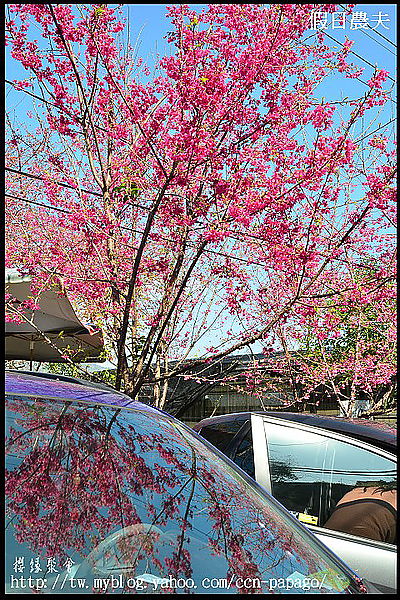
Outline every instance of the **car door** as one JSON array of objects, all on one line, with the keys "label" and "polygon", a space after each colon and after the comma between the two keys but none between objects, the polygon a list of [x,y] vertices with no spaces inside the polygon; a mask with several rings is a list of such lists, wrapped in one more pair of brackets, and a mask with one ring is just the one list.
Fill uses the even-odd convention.
[{"label": "car door", "polygon": [[323,528],[339,499],[347,492],[356,487],[389,484],[396,481],[396,458],[392,454],[341,434],[298,423],[284,422],[276,418],[253,414],[251,418],[254,453],[255,476],[257,481],[269,491],[301,521],[307,525],[316,535],[358,573],[386,591],[396,588],[396,547],[392,544],[372,540]]}]

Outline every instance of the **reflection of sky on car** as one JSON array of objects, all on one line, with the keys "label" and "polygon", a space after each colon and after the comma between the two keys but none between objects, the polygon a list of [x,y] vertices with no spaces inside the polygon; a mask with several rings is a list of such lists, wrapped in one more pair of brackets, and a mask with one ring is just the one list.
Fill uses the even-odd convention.
[{"label": "reflection of sky on car", "polygon": [[[268,580],[296,575],[309,577],[319,572],[339,575],[340,590],[350,583],[329,558],[322,559],[320,547],[313,547],[307,534],[271,501],[268,506],[262,492],[250,487],[237,471],[229,466],[182,427],[168,418],[131,411],[116,411],[111,407],[90,407],[77,404],[36,401],[13,397],[8,406],[16,415],[9,434],[12,458],[7,462],[9,485],[7,491],[8,509],[7,576],[13,573],[12,561],[23,554],[27,563],[36,557],[55,556],[61,565],[68,556],[78,565],[77,575],[93,579],[122,573],[126,576],[191,577],[198,583],[205,577],[229,577],[233,575]],[[319,591],[326,592],[330,589],[327,583]]]}]

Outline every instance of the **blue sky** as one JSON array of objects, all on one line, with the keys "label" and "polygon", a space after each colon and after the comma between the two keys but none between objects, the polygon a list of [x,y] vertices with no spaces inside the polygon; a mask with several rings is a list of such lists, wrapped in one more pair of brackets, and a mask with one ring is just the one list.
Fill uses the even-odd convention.
[{"label": "blue sky", "polygon": [[[374,69],[364,61],[374,64],[389,71],[391,79],[395,80],[396,54],[396,20],[396,4],[357,4],[353,12],[365,12],[367,16],[367,22],[376,30],[368,29],[351,30],[351,22],[346,22],[345,29],[337,28],[340,22],[332,25],[330,16],[326,32],[340,42],[344,41],[346,36],[355,41],[352,50],[360,57],[350,55],[353,63],[366,68],[363,78],[367,82]],[[126,4],[123,9],[129,23],[130,35],[130,40],[133,45],[137,40],[137,48],[138,54],[150,68],[154,66],[157,55],[164,55],[170,53],[165,37],[171,26],[166,16],[166,4]],[[11,111],[16,108],[19,117],[28,109],[29,99],[21,93],[8,92],[7,99],[7,108]],[[6,55],[6,75],[9,80],[23,78],[27,75],[21,66],[11,59],[7,50]],[[343,80],[338,88],[335,84],[330,84],[326,91],[326,95],[329,100],[334,100],[333,96],[340,90],[345,95],[351,95],[355,84],[353,80]],[[192,9],[200,10],[207,5],[191,4]],[[377,15],[382,12],[382,24],[378,24]],[[328,38],[328,43],[333,46],[337,45],[334,41]]]},{"label": "blue sky", "polygon": [[[373,64],[388,71],[389,75],[385,89],[391,87],[396,79],[396,56],[397,52],[396,39],[396,4],[356,4],[352,13],[365,13],[367,22],[373,29],[353,29],[349,18],[342,30],[338,12],[334,23],[332,23],[332,15],[328,15],[327,32],[326,44],[338,48],[338,43],[343,43],[346,37],[355,41],[351,51],[356,54],[350,54],[347,60],[366,70],[359,79],[348,79],[339,75],[328,78],[317,88],[314,95],[329,102],[339,101],[346,97],[351,98],[360,98],[370,88],[364,83],[369,80],[374,70]],[[168,54],[174,50],[166,41],[165,36],[172,29],[167,14],[167,4],[125,4],[123,10],[128,26],[131,45],[136,47],[137,54],[152,71],[158,58]],[[32,107],[32,99],[23,92],[14,90],[7,84],[6,89],[6,109],[11,120],[24,123],[29,128],[33,124],[26,116]],[[396,124],[394,120],[396,111],[395,90],[391,95],[392,100],[382,109],[376,110],[370,127],[365,123],[367,134],[388,123],[388,127],[380,128],[380,134],[389,137],[393,135]],[[6,79],[11,80],[19,80],[27,77],[26,71],[14,60],[10,57],[9,46],[6,50]],[[364,130],[354,128],[353,132],[357,138],[364,136]],[[199,11],[208,5],[202,4],[190,4],[192,8]],[[377,22],[380,13],[382,23]]]},{"label": "blue sky", "polygon": [[[336,25],[340,25],[340,20],[332,26],[330,16],[326,32],[342,43],[346,36],[355,41],[352,50],[371,63],[382,67],[391,72],[393,78],[396,62],[396,48],[391,44],[396,44],[396,4],[356,4],[353,12],[365,12],[369,23],[375,30],[367,29],[351,30],[351,22],[346,22],[345,29],[337,28]],[[168,53],[168,45],[164,37],[171,27],[166,16],[166,4],[130,4],[125,7],[126,14],[129,19],[131,34],[131,42],[139,37],[138,46],[139,55],[147,62],[151,64],[157,52],[162,55]],[[365,67],[369,74],[371,67],[355,56],[351,56],[355,63]],[[200,10],[207,5],[191,4],[192,9]],[[383,24],[378,24],[378,19],[377,18],[381,11]],[[328,40],[329,44],[336,45],[333,40]],[[385,40],[382,36],[388,38],[389,42]]]},{"label": "blue sky", "polygon": [[[360,79],[366,82],[370,79],[374,69],[371,65],[375,65],[388,71],[391,78],[396,81],[396,47],[392,44],[396,44],[396,4],[356,4],[352,12],[366,13],[368,25],[376,29],[351,29],[352,24],[349,18],[346,22],[344,29],[338,28],[341,24],[338,14],[332,23],[332,15],[328,16],[326,33],[340,42],[344,42],[346,37],[355,41],[351,51],[356,54],[350,54],[348,60],[366,69]],[[170,29],[169,21],[166,16],[166,5],[160,4],[132,4],[126,5],[125,10],[129,23],[131,42],[137,40],[137,47],[138,55],[150,66],[154,65],[157,54],[164,55],[169,53],[168,45],[164,37]],[[343,78],[337,79],[331,79],[325,83],[319,92],[329,101],[339,100],[346,96],[351,97],[365,93],[368,87],[357,80],[351,80]],[[382,116],[382,122],[389,121],[396,106],[391,102]],[[207,5],[192,4],[191,7],[199,11]],[[334,40],[327,38],[326,43],[333,47],[338,45]],[[379,13],[381,13],[381,23],[379,23]],[[388,80],[390,86],[394,81]]]}]

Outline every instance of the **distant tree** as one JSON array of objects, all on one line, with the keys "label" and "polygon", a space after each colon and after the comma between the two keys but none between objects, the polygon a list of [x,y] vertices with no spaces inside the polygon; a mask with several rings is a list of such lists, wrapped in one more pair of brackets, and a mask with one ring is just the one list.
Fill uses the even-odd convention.
[{"label": "distant tree", "polygon": [[352,269],[352,276],[348,286],[332,298],[328,293],[303,320],[302,326],[289,334],[291,338],[297,337],[299,350],[286,355],[279,366],[283,372],[292,371],[294,385],[297,389],[297,400],[301,402],[308,401],[313,392],[317,399],[329,395],[337,401],[344,414],[355,416],[386,412],[392,410],[395,405],[396,377],[396,293],[394,278],[378,278],[377,273],[381,267],[373,264],[364,264]]}]

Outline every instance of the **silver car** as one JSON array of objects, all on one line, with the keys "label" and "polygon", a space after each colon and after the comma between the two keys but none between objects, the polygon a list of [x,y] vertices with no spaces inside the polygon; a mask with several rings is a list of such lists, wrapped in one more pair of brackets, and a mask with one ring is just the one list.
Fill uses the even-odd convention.
[{"label": "silver car", "polygon": [[396,587],[396,545],[392,543],[373,540],[324,527],[336,504],[346,493],[355,488],[367,485],[396,485],[396,431],[385,425],[363,420],[348,420],[311,414],[276,412],[248,412],[219,416],[203,420],[194,426],[195,430],[222,451],[276,498],[361,576],[372,582],[384,593],[391,593]]}]

